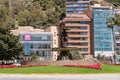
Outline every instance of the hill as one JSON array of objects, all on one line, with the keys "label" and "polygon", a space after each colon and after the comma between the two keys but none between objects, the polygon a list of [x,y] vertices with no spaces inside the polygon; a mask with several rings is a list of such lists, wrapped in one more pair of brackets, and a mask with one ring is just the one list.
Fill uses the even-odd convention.
[{"label": "hill", "polygon": [[[32,26],[36,28],[45,28],[49,26],[56,25],[57,25],[58,22],[61,17],[61,15],[65,13],[65,4],[66,0],[0,0],[0,25],[3,26],[10,26],[10,28],[14,28],[18,26],[18,25],[21,26]],[[95,3],[100,3],[102,5],[111,5],[115,7],[119,7],[120,5],[120,0],[91,0],[91,5],[93,5]]]},{"label": "hill", "polygon": [[[6,21],[8,21],[9,27],[10,25],[13,29],[15,25],[26,26],[32,26],[36,28],[43,28],[47,27],[51,25],[57,25],[58,22],[61,15],[62,14],[65,12],[65,0],[0,0],[0,14],[2,17],[3,15],[5,19],[4,23]],[[4,10],[2,9],[4,6]],[[5,17],[6,15],[8,17]],[[0,20],[1,21],[3,22],[4,21]]]}]

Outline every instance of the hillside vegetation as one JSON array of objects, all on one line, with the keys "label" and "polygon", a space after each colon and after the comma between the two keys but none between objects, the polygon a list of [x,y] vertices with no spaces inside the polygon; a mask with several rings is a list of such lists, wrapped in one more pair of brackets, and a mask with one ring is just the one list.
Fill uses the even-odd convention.
[{"label": "hillside vegetation", "polygon": [[[58,22],[61,17],[61,15],[65,13],[65,1],[67,0],[0,0],[0,24],[2,27],[5,26],[12,28],[14,28],[18,26],[18,25],[21,26],[32,26],[36,28],[45,28],[49,26],[56,25],[57,25]],[[91,4],[97,3],[101,3],[103,5],[113,5],[115,7],[119,7],[120,5],[120,0],[91,0]]]},{"label": "hillside vegetation", "polygon": [[120,0],[90,0],[92,5],[95,3],[100,3],[101,5],[108,6],[109,5],[110,6],[114,6],[112,7],[116,8],[120,7]]},{"label": "hillside vegetation", "polygon": [[57,25],[59,19],[62,13],[63,14],[65,11],[65,0],[0,0],[0,24],[9,26],[12,28],[14,28],[15,24],[17,28],[18,25],[23,26],[32,26],[36,28],[43,28],[47,27],[51,25]]}]

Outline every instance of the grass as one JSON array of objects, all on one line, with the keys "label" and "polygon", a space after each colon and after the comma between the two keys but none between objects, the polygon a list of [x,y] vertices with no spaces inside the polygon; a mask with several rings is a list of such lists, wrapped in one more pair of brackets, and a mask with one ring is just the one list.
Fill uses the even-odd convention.
[{"label": "grass", "polygon": [[66,67],[62,67],[58,66],[60,67],[56,66],[44,66],[30,67],[16,68],[10,68],[0,69],[0,74],[84,74],[88,73],[86,74],[97,73],[120,73],[120,66],[116,66],[106,65],[102,65],[102,70],[89,69],[83,68],[78,68]]}]

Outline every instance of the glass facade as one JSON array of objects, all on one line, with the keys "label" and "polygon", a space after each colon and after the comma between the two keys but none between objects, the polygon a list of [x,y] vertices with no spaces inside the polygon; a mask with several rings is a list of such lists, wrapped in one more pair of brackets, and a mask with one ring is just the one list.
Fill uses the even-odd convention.
[{"label": "glass facade", "polygon": [[50,52],[52,46],[51,35],[51,33],[49,32],[30,32],[32,33],[28,32],[30,33],[20,33],[20,41],[24,46],[24,51],[23,52],[25,56],[36,55],[37,55],[46,59],[50,59],[51,54],[51,50]]},{"label": "glass facade", "polygon": [[[83,10],[87,10],[89,7],[89,0],[67,0],[66,3],[66,13],[69,14],[78,14],[83,12]],[[81,4],[81,2],[82,2],[82,3]]]},{"label": "glass facade", "polygon": [[111,31],[107,26],[107,21],[110,16],[112,16],[113,12],[113,11],[108,8],[93,8],[93,19],[94,33],[94,48],[95,54],[101,53],[101,51],[104,55],[104,52],[110,53],[108,55],[113,52],[112,49],[113,51],[112,47],[112,44],[113,40],[112,39],[112,35]]}]

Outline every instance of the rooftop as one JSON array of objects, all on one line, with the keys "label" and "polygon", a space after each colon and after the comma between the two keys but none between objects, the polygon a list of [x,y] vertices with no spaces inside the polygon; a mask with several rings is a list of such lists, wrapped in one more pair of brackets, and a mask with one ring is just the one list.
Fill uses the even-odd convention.
[{"label": "rooftop", "polygon": [[105,8],[112,9],[112,7],[110,6],[102,6],[99,4],[93,4],[95,5],[90,7],[95,8]]},{"label": "rooftop", "polygon": [[44,32],[44,29],[35,29],[31,26],[19,26],[18,29],[12,30],[11,31],[12,34],[16,35],[16,36],[20,34],[20,32]]}]

